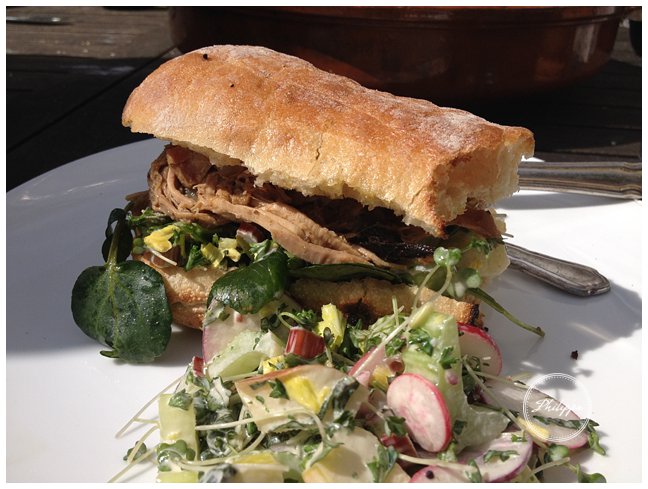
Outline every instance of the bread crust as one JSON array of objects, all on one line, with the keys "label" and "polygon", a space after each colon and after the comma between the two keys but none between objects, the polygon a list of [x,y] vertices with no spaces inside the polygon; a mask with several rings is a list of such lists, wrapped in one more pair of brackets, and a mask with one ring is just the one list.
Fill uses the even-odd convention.
[{"label": "bread crust", "polygon": [[[368,278],[342,282],[329,282],[312,279],[300,279],[291,284],[288,293],[304,307],[313,310],[319,310],[322,305],[333,303],[353,320],[362,319],[365,325],[373,323],[377,318],[393,313],[392,297],[396,299],[398,306],[402,306],[405,313],[409,313],[416,297],[416,288],[402,284],[392,284],[386,281]],[[479,324],[481,320],[478,304],[457,301],[444,296],[439,296],[429,289],[423,289],[419,299],[419,305],[432,300],[436,311],[453,316],[457,322],[471,324]]]},{"label": "bread crust", "polygon": [[152,73],[130,96],[123,112],[122,123],[136,132],[148,133],[209,156],[214,164],[231,164],[241,160],[260,183],[265,181],[309,195],[320,195],[331,198],[353,198],[370,207],[390,208],[408,224],[416,225],[437,236],[444,236],[444,226],[468,207],[486,207],[517,190],[517,166],[522,156],[531,156],[534,146],[533,136],[528,129],[496,125],[461,110],[439,107],[427,101],[397,96],[365,88],[350,79],[319,70],[306,61],[261,47],[243,46],[213,46],[192,52],[169,61]]}]

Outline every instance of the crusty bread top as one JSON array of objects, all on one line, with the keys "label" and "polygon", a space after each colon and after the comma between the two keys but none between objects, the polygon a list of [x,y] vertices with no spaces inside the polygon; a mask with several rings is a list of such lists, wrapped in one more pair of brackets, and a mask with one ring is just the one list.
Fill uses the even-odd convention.
[{"label": "crusty bread top", "polygon": [[145,132],[205,154],[216,164],[223,164],[223,155],[239,160],[256,176],[259,183],[265,181],[309,195],[320,195],[331,198],[351,197],[370,207],[386,207],[403,217],[404,222],[419,226],[436,235],[443,235],[444,226],[468,207],[485,207],[517,190],[517,166],[522,156],[531,156],[534,146],[533,135],[527,129],[495,125],[464,111],[439,107],[428,101],[402,97],[364,88],[352,80],[319,70],[306,61],[261,47],[243,46],[213,46],[192,52],[167,62],[150,75],[131,95],[124,109],[122,123],[136,132]]}]

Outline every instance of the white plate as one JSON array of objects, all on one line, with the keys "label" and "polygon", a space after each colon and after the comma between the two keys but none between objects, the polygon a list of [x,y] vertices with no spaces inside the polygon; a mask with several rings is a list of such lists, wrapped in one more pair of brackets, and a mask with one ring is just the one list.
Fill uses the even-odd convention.
[{"label": "white plate", "polygon": [[[7,193],[7,457],[7,480],[11,482],[104,482],[123,468],[122,455],[146,429],[133,430],[125,438],[115,439],[113,434],[149,399],[181,373],[193,354],[200,352],[200,335],[197,331],[175,330],[168,351],[153,365],[133,366],[99,356],[100,345],[85,336],[74,324],[70,310],[70,296],[74,281],[83,268],[101,263],[100,248],[109,210],[123,206],[125,194],[145,189],[147,167],[163,146],[159,141],[145,141],[90,156],[51,171]],[[548,335],[540,342],[493,312],[487,311],[487,323],[504,353],[506,374],[527,370],[536,374],[558,372],[573,375],[586,387],[592,400],[593,418],[599,422],[603,445],[608,451],[606,458],[596,454],[582,458],[585,469],[603,473],[609,481],[641,481],[641,272],[640,202],[563,194],[524,192],[502,202],[499,209],[508,215],[508,225],[516,243],[544,253],[594,266],[612,281],[612,291],[604,296],[582,298],[566,295],[514,271],[508,271],[488,288],[491,294],[518,316],[543,327]],[[154,480],[151,471],[134,475],[136,480]],[[577,361],[569,357],[573,349],[580,353]]]}]

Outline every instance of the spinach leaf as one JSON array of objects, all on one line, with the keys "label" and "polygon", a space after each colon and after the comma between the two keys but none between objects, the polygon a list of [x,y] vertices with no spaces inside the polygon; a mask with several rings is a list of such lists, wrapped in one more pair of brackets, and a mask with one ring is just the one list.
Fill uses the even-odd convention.
[{"label": "spinach leaf", "polygon": [[89,267],[80,274],[73,287],[71,306],[74,321],[85,334],[113,350],[99,352],[105,356],[137,363],[151,362],[165,350],[171,335],[171,314],[165,292],[163,280],[159,273],[141,262],[133,261],[117,261],[124,254],[122,234],[129,233],[127,227],[125,213],[113,211],[109,219],[109,227],[116,221],[114,232],[110,229],[111,241],[106,265]]},{"label": "spinach leaf", "polygon": [[[119,262],[126,260],[131,253],[133,241],[132,235],[124,224],[127,218],[127,210],[116,208],[111,211],[108,220],[107,227],[105,233],[106,238],[102,246],[102,254],[104,259],[107,263],[110,249],[113,239],[113,235],[117,234],[117,248],[116,261]],[[115,228],[113,231],[113,224],[115,224]],[[118,233],[117,227],[120,228]]]},{"label": "spinach leaf", "polygon": [[246,267],[239,268],[224,275],[214,282],[207,301],[208,308],[206,318],[220,317],[220,313],[214,313],[224,307],[230,307],[242,314],[256,313],[265,305],[282,294],[288,282],[287,257],[283,251],[278,250],[253,263]]},{"label": "spinach leaf", "polygon": [[300,268],[290,270],[291,277],[296,278],[308,278],[329,281],[345,281],[367,277],[385,280],[396,283],[403,283],[403,278],[397,274],[391,271],[370,265],[349,263],[351,264],[332,264],[312,265]]},{"label": "spinach leaf", "polygon": [[137,363],[151,362],[165,350],[171,335],[171,314],[166,297],[162,277],[154,270],[141,262],[127,261],[117,264],[91,267],[83,271],[74,285],[72,295],[72,311],[75,322],[86,335],[113,349],[110,351],[101,351],[102,355]]}]

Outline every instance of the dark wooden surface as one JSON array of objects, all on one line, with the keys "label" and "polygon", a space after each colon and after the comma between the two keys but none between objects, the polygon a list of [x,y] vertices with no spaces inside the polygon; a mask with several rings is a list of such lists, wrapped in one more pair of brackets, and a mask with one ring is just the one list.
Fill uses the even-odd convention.
[{"label": "dark wooden surface", "polygon": [[[152,71],[163,62],[180,53],[174,47],[169,35],[167,11],[163,8],[119,9],[96,7],[13,7],[7,9],[7,15],[46,14],[60,17],[64,23],[56,25],[7,24],[7,190],[12,188],[42,173],[84,156],[142,139],[148,136],[132,134],[121,126],[121,110],[130,92]],[[478,106],[463,107],[495,122],[529,127],[536,135],[536,156],[550,161],[641,160],[641,58],[631,49],[628,27],[621,25],[611,59],[599,74],[576,85],[554,92]]]}]

